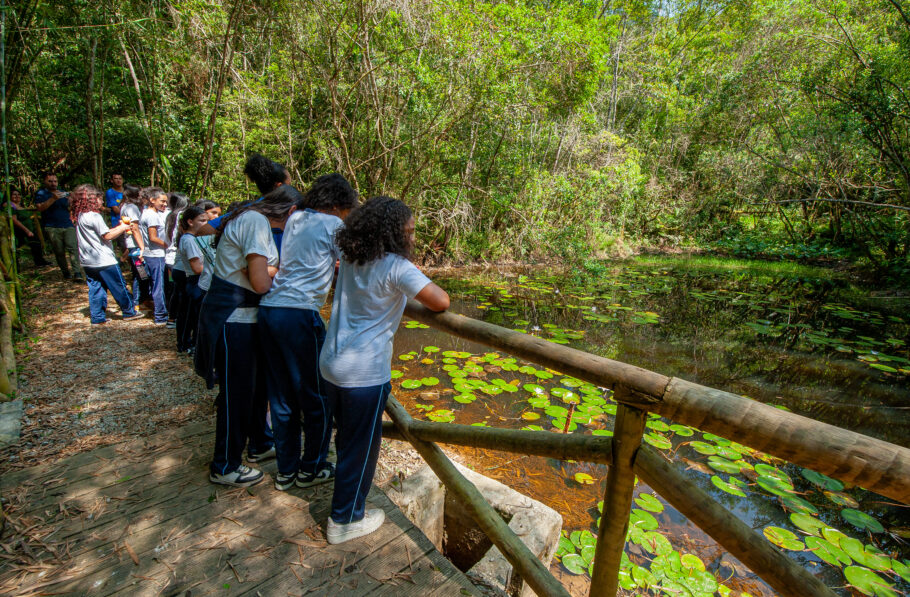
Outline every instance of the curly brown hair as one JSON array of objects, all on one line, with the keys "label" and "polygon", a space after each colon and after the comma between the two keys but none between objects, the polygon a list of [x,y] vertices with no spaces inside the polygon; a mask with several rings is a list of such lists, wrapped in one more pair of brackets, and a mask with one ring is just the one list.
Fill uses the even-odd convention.
[{"label": "curly brown hair", "polygon": [[70,218],[73,224],[78,224],[78,219],[80,215],[90,212],[96,212],[100,211],[97,200],[102,194],[100,190],[92,185],[88,184],[82,184],[75,188],[72,192],[69,197]]},{"label": "curly brown hair", "polygon": [[405,226],[412,217],[412,212],[402,201],[386,196],[378,196],[372,198],[353,210],[345,220],[344,227],[336,234],[336,241],[346,261],[360,265],[379,259],[390,253],[397,254],[410,260],[412,245],[409,235],[405,231]]}]

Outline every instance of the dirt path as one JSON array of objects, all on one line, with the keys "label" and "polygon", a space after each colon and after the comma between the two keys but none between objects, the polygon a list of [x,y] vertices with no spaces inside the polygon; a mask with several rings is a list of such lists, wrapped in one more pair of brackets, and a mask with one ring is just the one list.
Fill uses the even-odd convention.
[{"label": "dirt path", "polygon": [[108,324],[90,326],[86,285],[64,281],[56,267],[45,267],[38,271],[26,271],[23,276],[23,314],[28,334],[18,340],[19,395],[25,406],[20,443],[0,450],[0,472],[56,460],[76,453],[202,419],[211,413],[215,392],[206,390],[203,381],[193,373],[190,356],[176,352],[173,330],[155,325],[150,317],[122,322],[116,303],[109,299]]},{"label": "dirt path", "polygon": [[[50,266],[37,270],[23,272],[23,315],[28,333],[18,338],[19,397],[23,398],[25,410],[20,443],[0,449],[0,473],[54,461],[73,454],[199,421],[212,415],[216,390],[207,390],[203,381],[193,372],[191,357],[176,352],[174,331],[152,323],[151,316],[123,322],[115,302],[109,299],[108,324],[90,326],[86,285],[64,281],[57,268]],[[404,443],[384,440],[376,480],[379,485],[400,473],[408,474],[423,463],[415,451]]]}]

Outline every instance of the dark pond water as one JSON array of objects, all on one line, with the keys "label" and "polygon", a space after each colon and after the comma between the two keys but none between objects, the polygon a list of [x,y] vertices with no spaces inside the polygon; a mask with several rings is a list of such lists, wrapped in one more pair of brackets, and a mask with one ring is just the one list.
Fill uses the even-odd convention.
[{"label": "dark pond water", "polygon": [[[700,260],[663,260],[607,264],[598,275],[584,277],[540,271],[458,271],[436,280],[450,292],[455,312],[530,333],[589,352],[736,393],[905,446],[910,442],[910,310],[905,302],[868,293],[835,276],[814,270]],[[910,591],[909,511],[906,507],[857,487],[851,487],[738,444],[735,437],[722,438],[652,416],[646,439],[721,503],[842,594],[899,595]],[[609,391],[406,321],[396,337],[395,393],[415,417],[437,421],[610,436],[616,408]],[[631,594],[702,595],[773,595],[773,591],[648,488],[638,484],[621,584]],[[586,594],[600,502],[605,486],[607,467],[461,448],[458,452],[479,471],[550,505],[564,515],[564,537],[552,569],[574,594]]]}]

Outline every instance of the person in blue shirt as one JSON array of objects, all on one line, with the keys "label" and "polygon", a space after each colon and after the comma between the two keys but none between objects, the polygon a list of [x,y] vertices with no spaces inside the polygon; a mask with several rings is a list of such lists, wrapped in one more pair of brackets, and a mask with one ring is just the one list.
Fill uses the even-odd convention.
[{"label": "person in blue shirt", "polygon": [[124,186],[124,178],[122,174],[116,173],[110,176],[112,187],[105,192],[105,207],[110,210],[111,224],[114,228],[120,223],[120,204],[123,198]]},{"label": "person in blue shirt", "polygon": [[42,213],[42,224],[58,265],[65,279],[81,283],[85,280],[83,272],[79,262],[76,230],[70,218],[68,194],[58,187],[58,177],[53,173],[49,172],[43,175],[44,187],[38,190],[34,199],[35,206]]}]

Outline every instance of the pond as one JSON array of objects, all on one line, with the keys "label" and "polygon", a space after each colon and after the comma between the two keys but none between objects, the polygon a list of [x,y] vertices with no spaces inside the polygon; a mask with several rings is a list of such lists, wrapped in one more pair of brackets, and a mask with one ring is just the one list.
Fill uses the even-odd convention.
[{"label": "pond", "polygon": [[[910,311],[906,300],[860,289],[838,274],[817,268],[694,258],[677,259],[661,257],[603,264],[596,274],[570,274],[533,269],[497,270],[456,270],[435,280],[451,293],[453,311],[603,356],[732,392],[901,445],[910,443]],[[841,594],[900,595],[910,592],[910,513],[904,505],[738,444],[735,437],[722,438],[651,415],[644,440],[677,464],[686,476]],[[396,338],[394,393],[415,418],[444,422],[611,436],[616,406],[610,391],[405,320]],[[700,595],[774,595],[772,590],[641,482],[637,485],[620,585],[631,594]],[[586,595],[607,467],[459,447],[458,453],[480,473],[494,477],[558,510],[564,517],[564,536],[551,570],[577,595]]]}]

